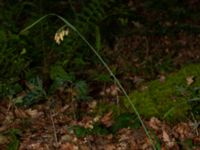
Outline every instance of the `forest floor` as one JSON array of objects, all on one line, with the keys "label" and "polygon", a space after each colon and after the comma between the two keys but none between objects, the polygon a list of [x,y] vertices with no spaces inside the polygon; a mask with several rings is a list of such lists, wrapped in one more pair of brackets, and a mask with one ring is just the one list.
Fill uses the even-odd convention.
[{"label": "forest floor", "polygon": [[[92,133],[88,134],[82,133],[81,128],[71,128],[74,127],[83,127],[89,130],[92,130],[96,121],[100,122],[101,124],[109,127],[115,123],[112,119],[112,114],[109,112],[103,116],[99,117],[95,117],[84,115],[81,120],[76,120],[68,115],[71,105],[59,106],[55,106],[59,109],[55,110],[49,109],[48,104],[38,105],[28,109],[18,108],[11,104],[1,104],[1,124],[0,131],[5,133],[0,135],[1,149],[3,150],[7,148],[8,144],[10,149],[14,149],[18,145],[20,150],[51,150],[55,149],[64,150],[131,150],[137,150],[141,149],[148,150],[152,149],[151,144],[142,127],[132,128],[121,128],[115,133],[109,133],[100,135]],[[195,126],[195,122],[190,121],[177,123],[172,125],[153,117],[148,120],[145,120],[145,124],[151,132],[154,142],[158,149],[167,150],[167,149],[174,150],[184,149],[187,150],[192,149],[196,150],[200,149],[200,141],[199,130]],[[84,111],[91,111],[89,108]]]},{"label": "forest floor", "polygon": [[[112,111],[105,112],[104,114],[93,113],[101,101],[108,103],[113,103],[109,96],[105,96],[103,100],[99,98],[95,98],[89,101],[83,102],[70,101],[66,100],[65,94],[62,90],[58,93],[49,97],[47,101],[35,105],[30,108],[16,107],[12,100],[12,97],[8,97],[7,100],[0,101],[0,134],[0,149],[5,150],[7,149],[12,150],[18,149],[23,150],[52,150],[56,149],[61,150],[140,150],[151,150],[152,148],[151,142],[140,125],[133,127],[124,127],[120,128],[114,132],[111,128],[115,125],[117,121],[113,119]],[[200,150],[200,135],[199,124],[197,120],[189,119],[183,122],[169,123],[152,116],[150,119],[142,119],[149,130],[152,138],[157,149],[168,150]],[[149,39],[146,56],[148,58],[152,58],[153,53],[161,54],[158,57],[169,52],[169,56],[172,56],[172,62],[176,67],[183,64],[189,60],[198,61],[200,57],[200,53],[199,38],[192,38],[189,36],[183,36],[179,35],[175,42],[178,43],[184,47],[189,47],[189,50],[183,48],[175,53],[170,54],[174,40],[166,37],[159,39],[162,44],[160,47],[153,46],[153,42],[150,40],[158,41],[154,39]],[[135,37],[132,39],[122,39],[118,41],[124,43],[113,48],[122,55],[117,56],[117,62],[111,61],[115,65],[121,67],[128,64],[122,60],[132,52],[126,49],[142,43],[144,38]],[[137,83],[139,77],[140,79],[149,80],[149,76],[143,73],[133,76],[127,73],[120,78],[129,89],[127,82]],[[142,67],[142,63],[136,62],[140,60],[131,58],[132,63],[136,66]],[[125,47],[127,41],[133,44],[131,46],[123,48]],[[108,87],[100,88],[103,89],[108,89],[114,85],[109,85]],[[156,78],[160,76],[158,72],[157,75],[151,78]],[[18,97],[22,96],[27,93],[20,93]],[[153,49],[150,54],[149,49]],[[160,63],[162,63],[162,58],[160,58]],[[77,117],[78,112],[80,116],[82,117]],[[102,93],[101,89],[98,93]],[[129,80],[126,82],[127,77]],[[94,90],[97,87],[93,87]]]}]

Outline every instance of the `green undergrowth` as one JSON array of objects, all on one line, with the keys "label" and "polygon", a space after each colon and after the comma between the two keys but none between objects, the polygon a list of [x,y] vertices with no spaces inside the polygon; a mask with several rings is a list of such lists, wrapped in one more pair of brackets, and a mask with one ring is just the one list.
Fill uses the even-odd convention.
[{"label": "green undergrowth", "polygon": [[[154,80],[149,82],[144,86],[143,90],[136,90],[131,93],[130,97],[132,101],[141,115],[146,118],[149,118],[153,116],[163,119],[170,122],[178,121],[183,120],[187,118],[189,112],[193,112],[197,117],[199,114],[200,92],[200,64],[192,64],[184,67],[178,71],[167,76],[163,82],[159,80]],[[124,100],[125,106],[130,107],[126,100]]]},{"label": "green undergrowth", "polygon": [[91,128],[87,128],[79,126],[73,126],[69,128],[69,132],[71,130],[73,130],[77,137],[84,137],[88,135],[97,135],[101,136],[102,135],[106,135],[111,134],[109,133],[116,134],[120,129],[124,128],[137,129],[141,127],[141,124],[137,117],[133,114],[127,113],[123,113],[119,115],[114,117],[114,115],[110,121],[112,120],[112,125],[108,127],[100,122],[93,123]]}]

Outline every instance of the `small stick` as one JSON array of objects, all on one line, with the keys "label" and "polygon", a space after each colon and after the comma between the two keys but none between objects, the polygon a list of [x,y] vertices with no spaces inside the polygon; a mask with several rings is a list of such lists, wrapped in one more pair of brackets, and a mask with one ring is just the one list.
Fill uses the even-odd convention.
[{"label": "small stick", "polygon": [[51,110],[50,112],[50,117],[52,124],[54,132],[54,136],[55,142],[56,145],[55,145],[57,149],[58,145],[58,140],[56,131],[55,124],[53,118]]}]

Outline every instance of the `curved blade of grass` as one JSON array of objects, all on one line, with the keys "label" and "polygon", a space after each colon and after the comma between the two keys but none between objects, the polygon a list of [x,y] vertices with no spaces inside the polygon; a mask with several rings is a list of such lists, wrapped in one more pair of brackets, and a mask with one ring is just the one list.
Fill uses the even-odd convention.
[{"label": "curved blade of grass", "polygon": [[95,49],[85,38],[75,27],[64,18],[56,14],[48,14],[44,16],[39,19],[29,26],[25,28],[25,29],[20,32],[21,33],[22,33],[30,29],[38,23],[44,19],[49,16],[55,16],[59,18],[61,20],[70,28],[76,32],[79,36],[88,46],[98,58],[100,61],[102,63],[109,73],[113,78],[116,83],[125,96],[131,107],[135,113],[139,120],[146,134],[149,139],[151,144],[152,144],[153,149],[156,150],[156,146],[155,146],[151,137],[148,130],[147,129],[143,121],[142,120],[140,115],[135,106],[131,100],[127,93],[123,87],[120,82],[111,70],[110,68],[103,59],[98,53]]},{"label": "curved blade of grass", "polygon": [[27,27],[21,31],[20,32],[19,34],[23,34],[21,33],[25,32],[30,29],[37,24],[43,20],[50,15],[46,15],[37,20],[32,24]]}]

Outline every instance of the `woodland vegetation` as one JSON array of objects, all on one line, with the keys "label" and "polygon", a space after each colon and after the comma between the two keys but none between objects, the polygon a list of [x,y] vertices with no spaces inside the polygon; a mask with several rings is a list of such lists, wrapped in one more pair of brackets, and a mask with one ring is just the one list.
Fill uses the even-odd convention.
[{"label": "woodland vegetation", "polygon": [[141,149],[148,150],[200,150],[200,42],[200,2],[196,0],[97,0],[60,0],[56,1],[50,0],[9,0],[0,2],[0,94],[0,149],[5,150],[104,150],[137,150]]}]

